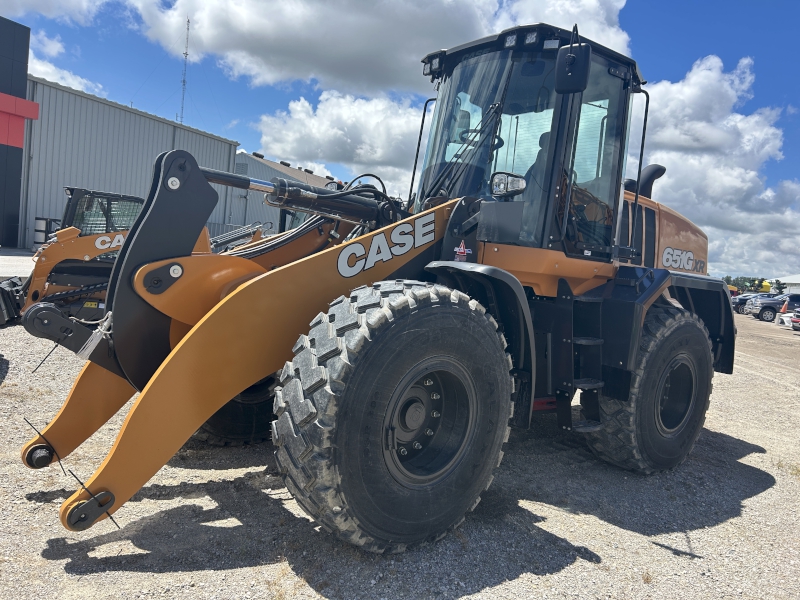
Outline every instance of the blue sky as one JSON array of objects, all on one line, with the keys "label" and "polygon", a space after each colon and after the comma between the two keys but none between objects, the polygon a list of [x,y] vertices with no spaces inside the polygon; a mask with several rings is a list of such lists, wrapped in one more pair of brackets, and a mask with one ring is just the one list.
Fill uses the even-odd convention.
[{"label": "blue sky", "polygon": [[656,198],[686,214],[709,232],[712,272],[772,275],[800,272],[800,247],[796,220],[800,215],[800,184],[797,171],[800,145],[800,80],[792,36],[800,16],[800,2],[789,0],[741,1],[561,0],[299,0],[283,2],[204,0],[63,0],[0,0],[0,13],[30,26],[40,43],[32,45],[39,68],[58,76],[82,78],[84,89],[172,120],[179,111],[185,15],[193,17],[184,123],[238,141],[242,147],[347,179],[356,171],[377,170],[406,194],[422,103],[432,91],[420,72],[419,59],[433,49],[451,46],[515,24],[541,21],[567,27],[577,20],[584,35],[632,55],[651,84],[653,98],[646,161],[666,164],[668,174],[656,185]]}]

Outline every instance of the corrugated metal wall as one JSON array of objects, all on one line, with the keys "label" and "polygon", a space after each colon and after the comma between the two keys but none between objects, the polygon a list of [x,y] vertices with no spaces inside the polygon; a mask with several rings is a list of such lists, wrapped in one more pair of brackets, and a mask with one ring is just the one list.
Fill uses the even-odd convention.
[{"label": "corrugated metal wall", "polygon": [[[233,172],[237,142],[224,139],[121,105],[34,77],[29,76],[27,98],[40,104],[40,119],[27,123],[23,161],[23,180],[20,217],[20,247],[30,247],[33,242],[34,218],[61,218],[66,200],[63,187],[73,186],[145,197],[148,191],[155,157],[164,150],[181,149],[191,152],[201,165],[229,172]],[[221,197],[209,221],[212,237],[225,228],[224,215],[235,190],[220,186],[214,186]],[[244,222],[227,221],[238,226]]]}]

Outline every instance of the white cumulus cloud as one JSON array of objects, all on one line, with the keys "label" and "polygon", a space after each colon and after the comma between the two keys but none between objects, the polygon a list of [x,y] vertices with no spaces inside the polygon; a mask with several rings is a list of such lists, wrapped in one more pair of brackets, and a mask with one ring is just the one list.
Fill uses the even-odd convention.
[{"label": "white cumulus cloud", "polygon": [[346,166],[353,176],[367,171],[377,174],[387,183],[390,193],[407,197],[422,111],[411,104],[411,99],[393,100],[387,97],[362,98],[329,91],[323,92],[316,107],[303,98],[291,102],[287,111],[262,116],[259,126],[263,151],[271,156],[307,166],[311,161],[319,166],[324,163],[336,163]]},{"label": "white cumulus cloud", "polygon": [[578,22],[583,34],[620,51],[627,51],[629,38],[619,25],[618,14],[624,0],[451,0],[300,0],[270,3],[268,10],[261,0],[242,0],[232,3],[222,0],[177,0],[169,5],[157,0],[127,0],[140,16],[145,35],[177,54],[182,50],[173,43],[185,29],[187,14],[191,20],[190,47],[196,60],[205,53],[215,55],[232,77],[246,77],[255,85],[270,85],[297,80],[317,81],[323,89],[336,89],[345,93],[378,94],[391,90],[425,92],[429,87],[422,75],[420,60],[431,51],[455,46],[516,24],[544,22],[567,28]]},{"label": "white cumulus cloud", "polygon": [[88,25],[102,5],[109,0],[0,0],[0,13],[7,17],[16,17],[36,13],[52,19],[58,19],[83,25]]},{"label": "white cumulus cloud", "polygon": [[53,38],[47,37],[46,31],[40,30],[37,32],[32,34],[30,40],[30,47],[34,50],[39,51],[46,56],[50,58],[54,58],[64,52],[64,46],[59,35],[57,35]]},{"label": "white cumulus cloud", "polygon": [[[670,206],[694,221],[707,232],[710,242],[710,269],[717,274],[750,274],[771,276],[800,271],[800,236],[796,226],[800,221],[800,181],[780,181],[771,187],[766,184],[761,170],[767,161],[782,159],[783,132],[777,125],[782,110],[776,108],[762,108],[746,114],[741,106],[752,97],[752,88],[755,78],[753,60],[742,58],[733,70],[725,71],[722,60],[715,56],[708,56],[696,62],[683,80],[676,82],[663,81],[647,86],[652,96],[644,163],[659,163],[667,167],[666,175],[654,185],[654,199]],[[638,133],[632,133],[631,148],[633,155],[638,153]],[[635,158],[631,157],[627,174],[635,173]],[[642,127],[640,118],[634,132]]]},{"label": "white cumulus cloud", "polygon": [[101,85],[79,76],[67,70],[58,67],[48,61],[39,58],[30,50],[28,69],[29,73],[35,76],[86,92],[101,96],[106,96],[105,91]]}]

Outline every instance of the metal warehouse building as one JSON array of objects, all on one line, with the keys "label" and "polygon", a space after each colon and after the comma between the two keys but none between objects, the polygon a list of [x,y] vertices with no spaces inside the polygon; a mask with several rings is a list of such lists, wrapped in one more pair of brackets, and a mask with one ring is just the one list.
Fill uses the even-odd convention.
[{"label": "metal warehouse building", "polygon": [[[148,193],[154,161],[160,152],[181,148],[192,153],[201,165],[233,173],[238,142],[226,139],[64,86],[28,74],[27,99],[39,104],[39,119],[25,121],[18,247],[29,248],[33,245],[34,222],[36,218],[61,218],[66,200],[64,186],[85,188],[145,197]],[[233,196],[239,191],[221,186],[214,186],[221,197],[208,223],[212,236],[245,223],[234,218]]]}]

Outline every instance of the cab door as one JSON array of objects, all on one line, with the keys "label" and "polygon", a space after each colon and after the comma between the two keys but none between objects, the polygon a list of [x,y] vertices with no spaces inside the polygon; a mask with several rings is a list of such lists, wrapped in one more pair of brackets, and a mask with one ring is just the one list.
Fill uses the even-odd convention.
[{"label": "cab door", "polygon": [[[592,57],[592,65],[587,89],[573,100],[572,123],[564,154],[562,185],[567,194],[566,202],[560,205],[556,218],[563,235],[565,251],[568,255],[580,256],[587,259],[611,261],[617,211],[620,195],[622,165],[624,161],[624,142],[627,131],[628,93],[625,73],[620,66],[595,53]],[[564,223],[564,205],[568,206]]]}]

